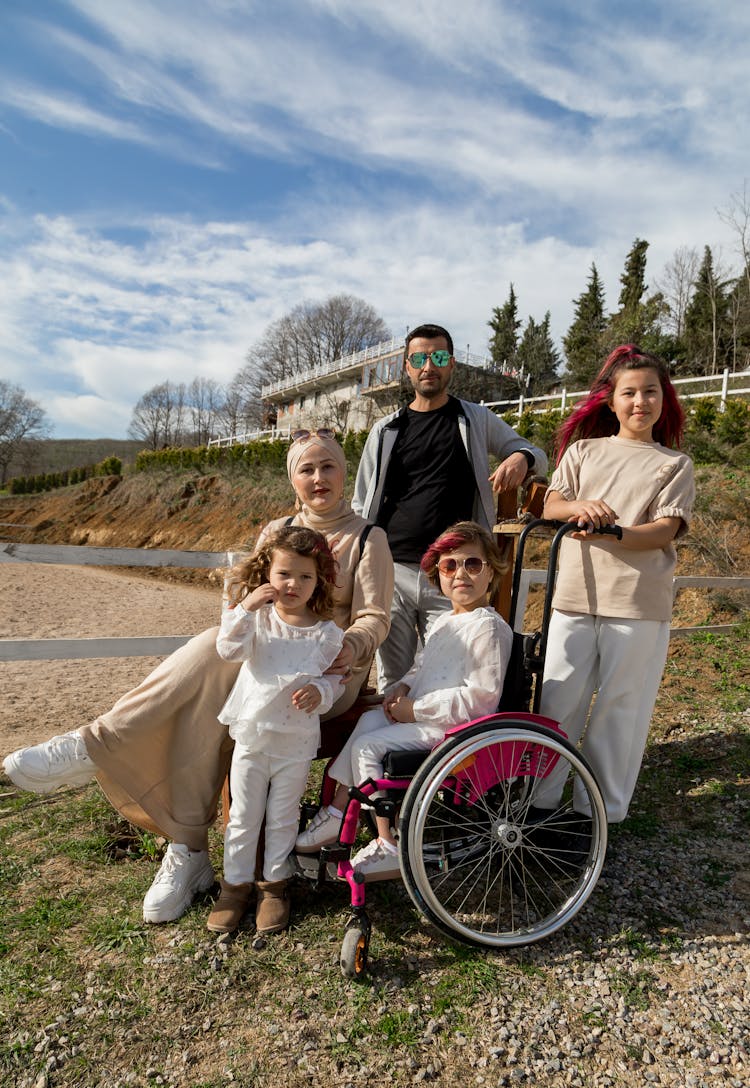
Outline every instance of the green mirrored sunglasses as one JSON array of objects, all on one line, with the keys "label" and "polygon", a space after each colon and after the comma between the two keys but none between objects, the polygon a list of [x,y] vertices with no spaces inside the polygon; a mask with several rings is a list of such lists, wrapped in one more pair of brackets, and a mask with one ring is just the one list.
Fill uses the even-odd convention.
[{"label": "green mirrored sunglasses", "polygon": [[407,357],[407,361],[414,369],[422,369],[426,364],[428,360],[437,368],[443,368],[448,365],[452,357],[450,351],[443,349],[427,352],[414,352]]}]

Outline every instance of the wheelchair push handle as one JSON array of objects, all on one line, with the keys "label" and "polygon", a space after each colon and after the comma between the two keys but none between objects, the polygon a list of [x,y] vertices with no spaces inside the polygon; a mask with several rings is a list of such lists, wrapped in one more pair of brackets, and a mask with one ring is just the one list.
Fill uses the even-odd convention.
[{"label": "wheelchair push handle", "polygon": [[608,535],[615,536],[618,540],[622,540],[623,532],[621,525],[608,525],[597,527],[584,527],[575,522],[549,522],[548,524],[560,526],[555,539],[574,531],[581,531],[585,528],[587,533],[598,535]]}]

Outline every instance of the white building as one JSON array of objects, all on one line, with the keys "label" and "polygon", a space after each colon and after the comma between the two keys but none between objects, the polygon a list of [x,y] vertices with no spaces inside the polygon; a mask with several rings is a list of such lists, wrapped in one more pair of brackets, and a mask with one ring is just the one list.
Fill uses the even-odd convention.
[{"label": "white building", "polygon": [[[340,432],[368,429],[380,418],[399,407],[402,386],[404,339],[392,339],[353,354],[290,376],[262,387],[261,394],[269,422],[281,433],[297,429],[329,426]],[[454,351],[458,363],[484,369],[489,363],[488,359],[467,351]]]}]

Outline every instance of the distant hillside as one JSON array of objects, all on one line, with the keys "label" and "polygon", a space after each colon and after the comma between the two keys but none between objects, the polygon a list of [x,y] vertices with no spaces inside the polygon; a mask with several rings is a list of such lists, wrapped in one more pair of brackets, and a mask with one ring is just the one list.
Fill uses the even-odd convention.
[{"label": "distant hillside", "polygon": [[[0,536],[1,540],[41,544],[72,544],[105,547],[148,547],[214,551],[237,550],[255,542],[259,529],[271,519],[293,513],[293,498],[285,471],[268,466],[256,466],[250,471],[200,473],[160,471],[96,478],[41,494],[0,496]],[[736,576],[750,574],[750,475],[722,464],[698,467],[696,514],[689,533],[677,542],[678,574]],[[681,623],[734,622],[749,606],[749,593],[687,588],[679,592],[678,613]],[[208,574],[199,570],[187,575],[172,571],[168,576],[203,584]],[[529,566],[539,565],[535,549],[530,550]],[[347,494],[351,493],[354,465],[348,479]]]},{"label": "distant hillside", "polygon": [[80,439],[49,439],[35,444],[33,462],[15,462],[11,464],[8,477],[55,472],[97,463],[110,456],[116,456],[126,465],[133,464],[136,456],[144,447],[143,441],[123,440],[101,438],[92,440]]}]

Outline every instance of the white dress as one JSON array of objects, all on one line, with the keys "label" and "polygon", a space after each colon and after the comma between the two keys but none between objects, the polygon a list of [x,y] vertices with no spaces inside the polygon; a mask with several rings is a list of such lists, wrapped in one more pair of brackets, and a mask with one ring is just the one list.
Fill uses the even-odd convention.
[{"label": "white dress", "polygon": [[[233,885],[254,881],[258,840],[264,818],[266,823],[263,877],[266,881],[279,881],[291,875],[288,859],[297,835],[300,799],[305,788],[309,765],[319,745],[319,715],[331,706],[339,690],[338,676],[330,680],[321,674],[332,664],[343,643],[343,631],[331,621],[321,621],[307,628],[288,625],[270,604],[250,613],[239,605],[224,610],[216,650],[226,660],[244,660],[238,678],[219,716],[236,742],[230,771],[231,807],[225,834],[224,879]],[[292,693],[309,682],[315,684],[323,700],[314,713],[297,710],[291,702]]]},{"label": "white dress", "polygon": [[[274,606],[269,604],[249,613],[241,605],[223,610],[216,651],[227,661],[243,660],[243,664],[233,688],[217,718],[229,727],[230,737],[255,751],[273,750],[274,754],[293,753],[300,759],[312,758],[319,745],[319,716],[330,708],[339,692],[338,676],[332,681],[322,675],[338,654],[342,646],[343,632],[333,621],[321,621],[309,627],[299,627],[288,624],[279,615]],[[314,683],[320,692],[322,700],[314,715],[296,709],[291,702],[292,693],[307,683]]]},{"label": "white dress", "polygon": [[364,714],[330,769],[331,776],[345,785],[355,785],[369,778],[382,778],[382,759],[388,751],[429,750],[441,741],[449,728],[496,712],[512,647],[512,630],[498,613],[490,607],[480,607],[468,613],[444,613],[435,620],[423,650],[417,656],[411,669],[399,682],[409,686],[408,698],[413,699],[414,723],[389,722],[380,706]]}]

